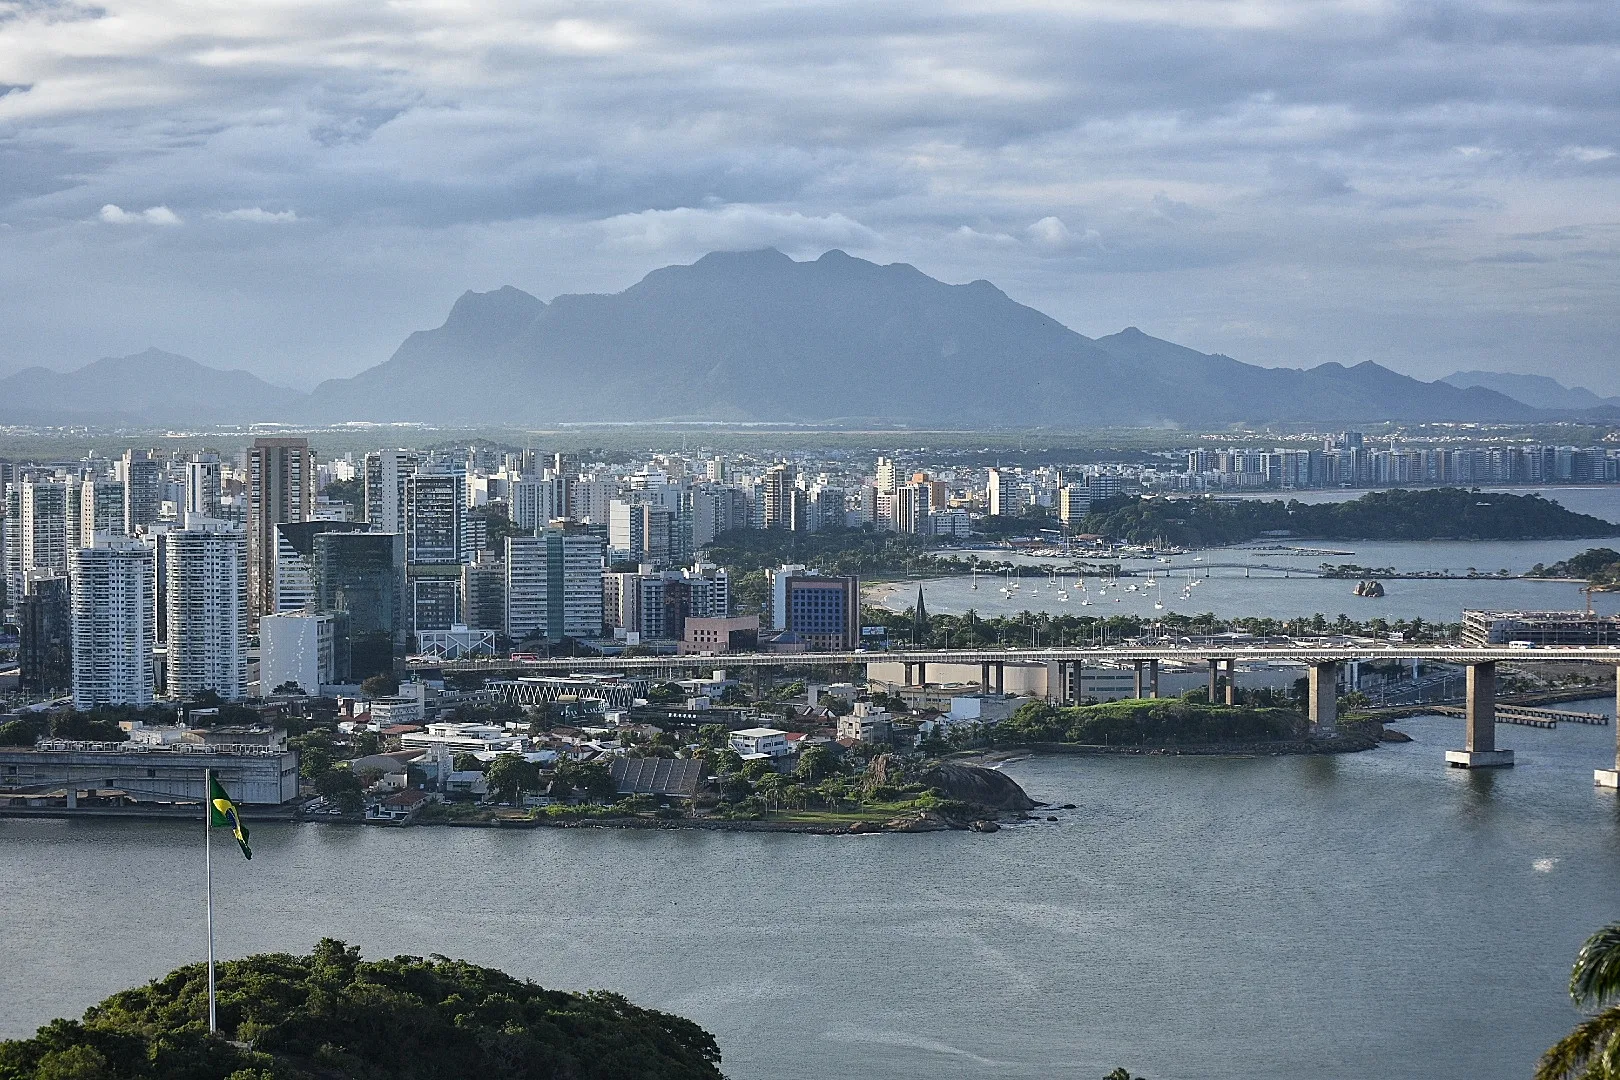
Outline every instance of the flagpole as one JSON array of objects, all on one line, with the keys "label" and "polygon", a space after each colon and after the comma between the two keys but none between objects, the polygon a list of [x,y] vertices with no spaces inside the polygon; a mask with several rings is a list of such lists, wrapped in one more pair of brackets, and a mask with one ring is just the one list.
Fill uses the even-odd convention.
[{"label": "flagpole", "polygon": [[212,813],[211,790],[212,770],[205,768],[204,785],[205,865],[206,920],[208,943],[207,968],[209,1032],[217,1033],[212,891],[211,886],[211,821]]}]

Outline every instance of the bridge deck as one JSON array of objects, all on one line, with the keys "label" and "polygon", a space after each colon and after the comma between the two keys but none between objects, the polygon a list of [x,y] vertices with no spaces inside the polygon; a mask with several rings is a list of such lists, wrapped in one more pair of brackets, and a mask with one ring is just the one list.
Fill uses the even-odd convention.
[{"label": "bridge deck", "polygon": [[1378,660],[1429,660],[1462,665],[1485,662],[1588,661],[1620,666],[1620,646],[1552,646],[1532,648],[1396,645],[1383,646],[1181,646],[1049,647],[937,650],[911,648],[874,651],[861,650],[817,653],[744,653],[540,659],[527,661],[473,660],[409,665],[412,669],[464,673],[533,673],[725,668],[770,667],[796,668],[889,662],[936,664],[1061,663],[1099,663],[1143,661],[1193,662],[1206,660],[1279,661],[1305,664]]}]

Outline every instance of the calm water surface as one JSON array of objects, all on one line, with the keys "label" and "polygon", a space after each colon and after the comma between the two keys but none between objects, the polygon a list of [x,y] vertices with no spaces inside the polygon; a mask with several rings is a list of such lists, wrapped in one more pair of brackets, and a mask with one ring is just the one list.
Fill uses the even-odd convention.
[{"label": "calm water surface", "polygon": [[[1406,723],[1417,742],[1344,757],[1216,760],[1041,758],[1008,767],[1040,799],[1078,804],[1057,822],[987,835],[832,837],[578,831],[403,830],[258,824],[252,864],[223,851],[216,888],[222,953],[305,948],[326,933],[360,944],[368,955],[440,952],[492,964],[561,988],[605,987],[692,1017],[719,1035],[730,1076],[791,1079],[1009,1077],[1096,1079],[1118,1063],[1158,1080],[1422,1077],[1426,1080],[1518,1079],[1576,1017],[1563,995],[1570,959],[1587,932],[1620,916],[1620,816],[1614,795],[1593,790],[1591,768],[1613,759],[1613,728],[1499,729],[1500,742],[1520,752],[1516,769],[1471,775],[1443,769],[1440,752],[1461,743],[1460,721],[1431,717]],[[17,1035],[199,955],[202,947],[199,830],[184,825],[0,820],[6,962],[0,965],[0,1035]]]},{"label": "calm water surface", "polygon": [[[1341,613],[1358,620],[1377,618],[1456,622],[1468,607],[1504,610],[1573,609],[1586,603],[1577,583],[1539,580],[1390,580],[1383,598],[1354,597],[1354,581],[1301,576],[1327,563],[1396,568],[1400,571],[1498,572],[1523,573],[1538,563],[1553,564],[1594,546],[1620,547],[1617,540],[1521,541],[1338,542],[1298,540],[1264,541],[1292,548],[1335,551],[1331,555],[1221,548],[1189,552],[1165,563],[1127,559],[1122,565],[1135,574],[1168,576],[1168,583],[1153,591],[1098,590],[1098,578],[1088,577],[1084,605],[1073,574],[1061,577],[1067,599],[1048,581],[1026,576],[1011,596],[1000,593],[1001,579],[985,575],[962,577],[932,578],[923,583],[926,606],[932,613],[961,614],[970,608],[985,616],[1014,615],[1025,610],[1084,616],[1134,615],[1147,618],[1210,613],[1223,618],[1266,616],[1285,619],[1322,613],[1332,619]],[[1583,488],[1511,489],[1520,495],[1534,490],[1577,511],[1620,523],[1620,486]],[[867,601],[904,611],[915,602],[916,584],[870,587]],[[1340,501],[1365,494],[1359,491],[1299,492],[1300,501]],[[1593,608],[1606,613],[1620,612],[1620,594],[1596,594]],[[984,557],[1017,562],[1054,562],[993,551]],[[1201,580],[1185,600],[1181,596],[1189,574]]]}]

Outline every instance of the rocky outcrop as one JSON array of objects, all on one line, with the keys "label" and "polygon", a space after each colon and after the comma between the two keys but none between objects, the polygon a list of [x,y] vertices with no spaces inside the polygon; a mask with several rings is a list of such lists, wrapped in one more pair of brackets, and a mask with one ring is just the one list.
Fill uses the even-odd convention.
[{"label": "rocky outcrop", "polygon": [[945,797],[974,805],[1003,811],[1024,812],[1035,808],[1036,804],[1015,781],[1002,772],[988,768],[950,763],[940,763],[926,770],[920,777],[921,782],[944,793]]}]

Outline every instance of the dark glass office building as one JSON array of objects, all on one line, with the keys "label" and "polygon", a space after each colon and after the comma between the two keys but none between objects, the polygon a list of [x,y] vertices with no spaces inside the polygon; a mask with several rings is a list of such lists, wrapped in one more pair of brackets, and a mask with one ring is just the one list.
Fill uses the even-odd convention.
[{"label": "dark glass office building", "polygon": [[335,676],[339,682],[359,682],[373,675],[392,673],[403,654],[405,632],[403,613],[404,575],[404,538],[400,533],[324,532],[312,537],[315,569],[316,611],[343,616],[337,621],[334,660]]}]

